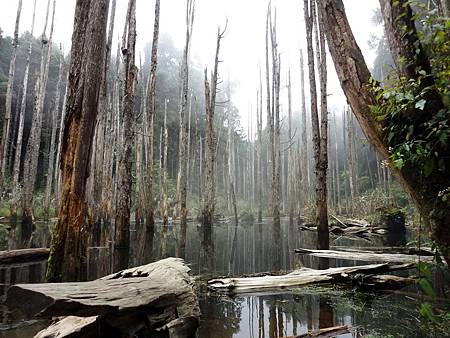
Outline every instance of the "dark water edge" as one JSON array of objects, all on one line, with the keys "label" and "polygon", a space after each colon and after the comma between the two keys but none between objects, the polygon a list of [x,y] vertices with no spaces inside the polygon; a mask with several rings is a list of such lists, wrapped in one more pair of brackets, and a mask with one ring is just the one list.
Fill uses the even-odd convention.
[{"label": "dark water edge", "polygon": [[[389,292],[369,293],[331,285],[307,286],[293,290],[231,297],[210,293],[201,285],[210,277],[231,275],[235,276],[272,271],[289,271],[302,266],[317,268],[318,262],[317,258],[306,256],[300,257],[292,252],[296,248],[316,248],[316,232],[300,231],[283,220],[279,233],[275,233],[269,220],[259,224],[242,224],[236,230],[233,224],[216,224],[213,233],[214,245],[206,247],[202,240],[202,228],[192,222],[188,227],[185,259],[199,281],[199,299],[202,315],[197,337],[256,337],[261,338],[286,337],[329,326],[344,325],[351,327],[351,333],[337,336],[341,338],[360,337],[450,337],[450,333],[425,325],[418,312],[417,288],[410,287],[395,293]],[[46,326],[48,322],[27,320],[22,314],[2,306],[0,310],[0,337],[30,337]],[[7,284],[14,283],[41,282],[45,272],[45,261],[38,264],[14,267],[8,270],[0,268],[0,280],[2,295],[6,292]],[[407,237],[402,236],[377,237],[369,241],[363,239],[342,237],[332,237],[332,245],[353,247],[384,246],[406,244]],[[154,260],[175,255],[174,227],[157,226],[154,241]],[[330,267],[359,265],[365,262],[330,260]],[[8,240],[3,237],[5,233],[0,231],[0,249],[7,249]],[[47,234],[38,232],[35,240],[48,241]],[[144,264],[139,257],[132,257],[130,265]],[[234,245],[235,251],[234,259],[230,259]],[[137,237],[133,230],[132,241]],[[132,250],[139,246],[134,242]],[[449,305],[441,304],[448,309]]]}]

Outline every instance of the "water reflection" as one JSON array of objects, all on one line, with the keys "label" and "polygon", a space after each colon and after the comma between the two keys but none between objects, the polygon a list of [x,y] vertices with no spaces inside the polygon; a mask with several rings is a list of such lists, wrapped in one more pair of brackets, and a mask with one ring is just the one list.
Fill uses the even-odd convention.
[{"label": "water reflection", "polygon": [[[353,333],[339,336],[340,338],[361,337],[368,333],[390,334],[396,337],[427,337],[418,326],[418,322],[411,313],[415,305],[403,297],[390,294],[363,294],[348,290],[337,290],[330,287],[305,287],[294,291],[244,296],[232,298],[201,291],[199,295],[202,314],[198,337],[216,337],[220,338],[243,337],[269,338],[295,336],[311,330],[338,325],[350,325]],[[317,233],[308,231],[300,231],[286,220],[280,227],[274,227],[270,221],[256,224],[216,224],[207,235],[199,224],[190,223],[186,229],[186,239],[178,224],[156,225],[153,231],[147,232],[142,225],[136,227],[131,234],[133,256],[130,264],[138,265],[170,256],[184,256],[186,263],[190,265],[194,274],[204,277],[230,275],[234,276],[280,270],[288,271],[304,266],[312,268],[356,265],[362,262],[331,260],[325,263],[314,257],[295,255],[294,248],[316,248]],[[7,284],[19,282],[41,282],[45,272],[45,262],[33,265],[0,269],[0,279],[3,294]],[[111,244],[107,242],[104,246],[89,248],[90,280],[106,273],[110,263]],[[370,241],[340,237],[331,239],[332,246],[381,246],[386,239],[380,238]],[[10,230],[0,242],[4,246],[12,245],[17,240]],[[48,237],[45,231],[36,231],[35,242],[45,243]],[[10,337],[14,337],[12,330]]]}]

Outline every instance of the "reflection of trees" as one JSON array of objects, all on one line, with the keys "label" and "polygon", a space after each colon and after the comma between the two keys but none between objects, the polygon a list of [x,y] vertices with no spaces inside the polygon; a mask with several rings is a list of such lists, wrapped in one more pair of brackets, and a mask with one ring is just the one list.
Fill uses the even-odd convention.
[{"label": "reflection of trees", "polygon": [[232,299],[222,299],[205,295],[200,295],[200,307],[203,317],[201,320],[198,336],[201,337],[230,338],[236,333],[240,332],[240,326],[242,310],[244,301],[241,299],[230,300]]}]

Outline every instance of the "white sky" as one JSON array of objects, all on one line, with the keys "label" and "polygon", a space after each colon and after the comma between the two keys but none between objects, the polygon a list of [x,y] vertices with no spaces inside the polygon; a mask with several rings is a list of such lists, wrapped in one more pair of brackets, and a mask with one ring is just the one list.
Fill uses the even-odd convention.
[{"label": "white sky", "polygon": [[[222,44],[221,58],[224,62],[220,64],[219,72],[223,78],[229,77],[239,84],[233,99],[240,112],[242,125],[247,128],[251,108],[256,106],[256,91],[259,86],[259,63],[264,67],[265,21],[268,0],[196,0],[196,8],[191,55],[210,67],[214,57],[217,29],[218,24],[223,26],[228,18],[228,32]],[[306,45],[304,32],[302,0],[271,0],[277,9],[277,16],[279,48],[281,54],[282,112],[287,106],[287,94],[285,88],[288,68],[290,65],[293,95],[292,103],[294,111],[300,108],[299,50]],[[378,0],[344,0],[347,15],[356,38],[369,66],[372,66],[375,55],[367,45],[371,34],[380,34],[380,28],[372,25],[371,18],[374,10],[380,6]],[[176,45],[181,49],[184,43],[186,0],[161,0],[160,32],[166,32],[172,36]],[[57,0],[54,36],[54,42],[63,43],[66,53],[70,47],[75,0]],[[154,0],[137,0],[137,55],[152,37],[154,6]],[[18,0],[0,0],[0,27],[8,36],[13,33]],[[346,101],[342,92],[330,56],[328,60],[329,76],[329,106],[331,111],[335,107],[342,107]],[[117,0],[115,36],[122,36],[127,0]],[[23,4],[20,31],[30,30],[33,0],[23,0]],[[47,0],[37,0],[35,36],[39,36],[42,32]]]}]

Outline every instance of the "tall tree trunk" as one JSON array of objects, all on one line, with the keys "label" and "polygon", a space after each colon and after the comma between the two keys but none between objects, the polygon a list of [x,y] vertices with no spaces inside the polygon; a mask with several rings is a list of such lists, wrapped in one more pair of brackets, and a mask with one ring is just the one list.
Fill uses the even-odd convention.
[{"label": "tall tree trunk", "polygon": [[45,25],[41,40],[42,45],[41,56],[40,73],[37,79],[38,83],[34,95],[34,105],[33,110],[32,123],[27,145],[24,163],[24,172],[23,176],[24,188],[22,199],[23,210],[22,221],[22,240],[24,245],[30,238],[34,227],[33,204],[33,196],[37,172],[38,159],[41,140],[43,109],[46,92],[50,60],[52,49],[52,41],[54,22],[56,0],[53,3],[53,11],[49,39],[46,36],[46,30],[50,4],[50,0],[48,0],[47,7],[47,13]]},{"label": "tall tree trunk", "polygon": [[164,117],[163,136],[163,147],[161,163],[162,170],[162,190],[161,213],[163,220],[163,225],[166,226],[168,225],[169,210],[168,199],[168,171],[167,167],[168,145],[168,139],[167,116],[167,99],[165,99]]},{"label": "tall tree trunk", "polygon": [[187,215],[188,211],[187,206],[187,165],[188,159],[187,151],[188,125],[187,120],[188,116],[188,100],[189,78],[189,64],[190,44],[194,18],[195,6],[195,0],[186,0],[186,38],[181,69],[181,89],[180,120],[179,154],[179,168],[177,184],[177,213],[180,217],[180,237],[178,242],[179,246],[179,255],[184,258],[185,251],[187,224]]},{"label": "tall tree trunk", "polygon": [[[313,134],[314,153],[316,181],[316,217],[315,221],[318,231],[318,249],[329,249],[328,219],[327,214],[326,183],[327,161],[327,122],[326,101],[324,106],[323,94],[326,100],[326,86],[323,80],[323,62],[322,58],[325,52],[321,52],[321,45],[316,52],[319,63],[321,89],[321,108],[322,122],[320,127],[318,114],[314,54],[312,33],[314,26],[319,29],[314,23],[316,22],[316,11],[315,0],[304,0],[304,12],[307,36],[308,59],[311,105],[311,114]],[[316,32],[316,39],[319,37]],[[322,92],[325,88],[324,94]]]},{"label": "tall tree trunk", "polygon": [[211,243],[211,235],[214,218],[215,200],[215,194],[216,186],[215,182],[216,170],[216,150],[217,142],[214,124],[214,119],[216,99],[217,89],[220,43],[223,36],[224,32],[220,32],[220,27],[217,36],[217,43],[215,57],[214,69],[212,73],[211,84],[209,83],[208,78],[207,69],[205,69],[205,78],[204,82],[205,86],[206,127],[206,168],[205,185],[203,198],[202,217],[202,222],[204,233],[204,241],[208,240]]},{"label": "tall tree trunk", "polygon": [[69,87],[66,106],[67,111],[65,120],[62,153],[63,188],[58,222],[53,233],[51,249],[47,271],[47,278],[48,282],[69,281],[79,281],[86,278],[87,242],[89,231],[85,193],[87,176],[89,176],[89,161],[91,154],[91,143],[93,138],[96,118],[98,109],[98,100],[100,88],[98,80],[102,75],[102,70],[98,65],[104,62],[105,54],[107,17],[109,0],[77,0],[76,5],[72,44],[71,61],[69,73]]},{"label": "tall tree trunk", "polygon": [[319,171],[317,178],[318,191],[316,213],[316,223],[318,227],[318,249],[329,249],[328,209],[327,206],[327,184],[328,162],[328,118],[327,95],[327,69],[324,24],[322,14],[319,7],[317,14],[317,26],[316,31],[319,30],[319,48],[316,53],[320,56],[319,72],[320,84],[320,109],[321,113],[320,140]]},{"label": "tall tree trunk", "polygon": [[7,152],[9,137],[10,124],[12,105],[12,98],[13,94],[16,63],[17,49],[19,41],[18,37],[19,27],[22,5],[22,0],[19,0],[16,18],[15,27],[12,45],[12,49],[9,70],[8,82],[7,86],[5,104],[5,110],[3,118],[3,127],[2,136],[0,144],[0,195],[3,189],[5,172],[6,172]]},{"label": "tall tree trunk", "polygon": [[289,217],[289,221],[291,225],[293,224],[294,216],[295,184],[294,181],[294,160],[293,156],[294,144],[292,132],[292,115],[291,84],[291,80],[290,69],[288,75],[288,148],[289,146],[288,155],[288,171],[287,190],[288,194],[287,194]]},{"label": "tall tree trunk", "polygon": [[[389,159],[389,143],[385,134],[382,121],[378,121],[372,113],[371,107],[378,104],[370,82],[371,76],[362,54],[353,35],[346,16],[342,0],[324,0],[320,3],[323,12],[329,48],[344,92],[366,136],[384,161]],[[392,168],[402,185],[412,198],[428,226],[432,237],[436,242],[445,260],[450,264],[450,233],[447,228],[450,221],[450,209],[447,203],[443,201],[440,194],[450,185],[450,177],[448,173],[450,166],[449,147],[446,152],[440,153],[440,158],[444,159],[445,171],[428,177],[426,184],[422,183],[423,175],[421,166],[407,163],[402,169]],[[414,23],[412,11],[407,1],[380,0],[388,38],[394,58],[402,75],[412,79],[417,79],[420,75],[418,70],[423,70],[430,75],[430,67],[429,62],[418,38]],[[419,110],[413,115],[417,118],[411,123],[419,125],[424,125],[422,119],[432,119],[443,107],[442,98],[436,90],[429,90],[426,99],[425,114]],[[427,87],[435,81],[433,77],[429,76],[420,84]],[[404,37],[405,27],[409,33]]]},{"label": "tall tree trunk", "polygon": [[336,160],[335,167],[335,175],[336,179],[335,181],[336,185],[337,197],[337,210],[338,214],[341,214],[341,202],[340,181],[339,161],[339,157],[338,144],[339,144],[338,139],[336,114],[336,110],[333,115],[334,121],[334,129],[335,149],[335,156]]},{"label": "tall tree trunk", "polygon": [[58,77],[56,88],[56,94],[53,101],[51,113],[51,139],[49,151],[49,161],[46,181],[46,185],[44,199],[44,219],[47,220],[49,219],[49,214],[50,200],[52,191],[53,183],[55,162],[56,138],[58,123],[58,117],[60,109],[60,105],[61,85],[63,76],[64,68],[64,57],[61,53]]},{"label": "tall tree trunk", "polygon": [[[29,73],[31,58],[35,17],[36,4],[36,0],[34,2],[32,21],[30,37],[30,42],[28,48],[26,63],[22,85],[22,100],[21,104],[19,122],[19,126],[17,135],[16,148],[13,170],[12,201],[11,199],[11,218],[12,224],[16,225],[17,215],[17,204],[19,200],[21,192],[21,189],[19,185],[19,180],[21,160],[22,150],[23,132],[25,120],[27,97],[27,93]],[[37,89],[35,87],[35,92]]]},{"label": "tall tree trunk", "polygon": [[115,222],[114,261],[113,270],[118,271],[127,268],[129,263],[130,235],[130,225],[132,174],[132,163],[129,159],[132,157],[134,132],[134,100],[136,92],[137,70],[135,63],[136,23],[136,0],[129,0],[126,28],[124,32],[122,51],[124,62],[125,77],[124,82],[121,143],[119,154],[118,169],[118,179]]},{"label": "tall tree trunk", "polygon": [[305,96],[304,66],[303,50],[300,50],[300,63],[301,85],[302,90],[301,95],[301,122],[302,129],[301,134],[301,189],[302,193],[301,202],[301,206],[299,210],[299,219],[301,219],[301,213],[306,218],[309,201],[309,188],[310,184],[309,179],[308,151],[307,121],[306,101]]}]

